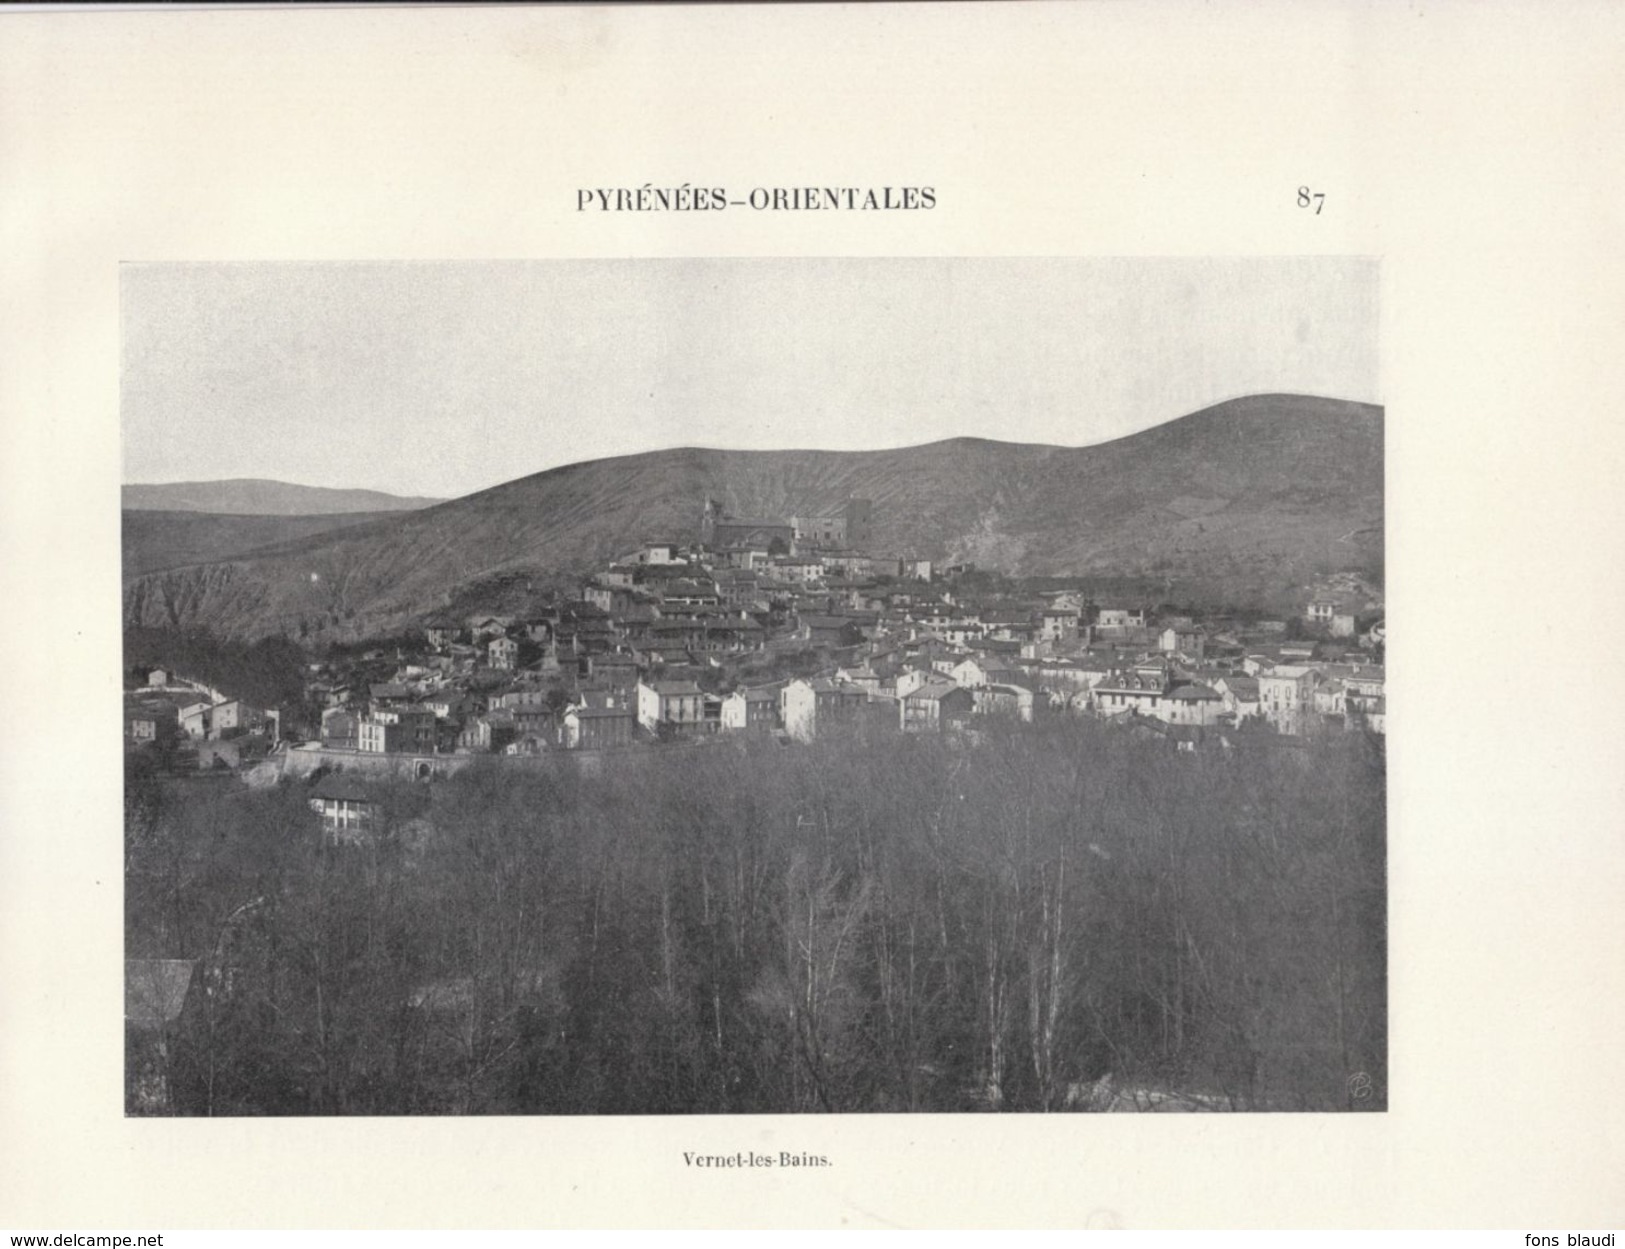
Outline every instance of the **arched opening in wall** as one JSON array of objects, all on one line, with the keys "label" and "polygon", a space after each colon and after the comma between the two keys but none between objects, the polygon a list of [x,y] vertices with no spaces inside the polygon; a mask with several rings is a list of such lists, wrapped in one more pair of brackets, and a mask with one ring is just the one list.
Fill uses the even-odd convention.
[{"label": "arched opening in wall", "polygon": [[418,780],[423,781],[427,781],[431,779],[432,773],[432,767],[429,762],[423,761],[416,764],[416,775]]}]

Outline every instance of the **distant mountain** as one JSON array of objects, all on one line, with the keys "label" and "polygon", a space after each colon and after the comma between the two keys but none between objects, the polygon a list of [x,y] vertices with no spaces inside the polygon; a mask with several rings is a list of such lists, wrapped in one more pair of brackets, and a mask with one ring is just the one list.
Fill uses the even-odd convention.
[{"label": "distant mountain", "polygon": [[198,625],[242,637],[284,632],[355,636],[386,632],[445,605],[497,608],[488,598],[532,577],[589,571],[648,537],[693,538],[704,499],[714,496],[736,515],[783,516],[835,508],[850,494],[872,499],[877,551],[976,564],[1014,574],[1145,580],[1166,597],[1264,605],[1283,602],[1320,572],[1353,567],[1381,580],[1383,553],[1383,418],[1378,407],[1322,398],[1270,395],[1231,401],[1112,442],[1066,447],[962,439],[874,452],[670,450],[578,463],[530,476],[440,506],[281,544],[241,558],[136,578],[125,587],[125,620],[144,625]]},{"label": "distant mountain", "polygon": [[126,580],[146,573],[242,557],[257,549],[395,515],[391,512],[361,512],[282,516],[221,514],[192,511],[165,511],[126,509],[122,514],[123,538],[122,543],[123,573]]},{"label": "distant mountain", "polygon": [[413,510],[435,505],[443,499],[402,497],[371,490],[314,487],[263,479],[232,479],[218,481],[123,485],[121,506],[127,510],[143,510],[265,516],[304,516]]}]

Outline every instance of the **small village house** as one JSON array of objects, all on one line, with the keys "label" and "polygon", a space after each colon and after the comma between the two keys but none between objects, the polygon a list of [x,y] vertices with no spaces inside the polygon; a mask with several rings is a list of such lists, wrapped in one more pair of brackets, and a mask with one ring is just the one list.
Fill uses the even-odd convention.
[{"label": "small village house", "polygon": [[656,732],[662,726],[690,729],[704,724],[703,693],[692,680],[640,680],[636,689],[638,722],[651,732]]},{"label": "small village house", "polygon": [[546,702],[533,704],[526,704],[512,708],[513,723],[517,735],[522,738],[532,736],[545,739],[554,734],[554,718],[553,709]]},{"label": "small village house", "polygon": [[1034,713],[1035,697],[1033,691],[1022,686],[993,683],[988,683],[972,690],[974,714],[1006,717],[1031,723]]},{"label": "small village house", "polygon": [[1206,639],[1205,634],[1200,630],[1188,627],[1169,626],[1163,629],[1158,638],[1158,648],[1165,653],[1181,655],[1192,661],[1201,661],[1205,656]]},{"label": "small village house", "polygon": [[1161,719],[1170,725],[1208,727],[1217,724],[1225,709],[1223,697],[1211,687],[1196,681],[1176,685],[1168,694],[1163,704]]},{"label": "small village house", "polygon": [[1091,704],[1099,714],[1111,716],[1130,711],[1163,719],[1162,701],[1174,686],[1174,674],[1166,661],[1156,659],[1113,672],[1093,687],[1091,694]]},{"label": "small village house", "polygon": [[323,834],[333,844],[362,844],[381,835],[384,830],[384,808],[373,787],[362,781],[340,772],[322,777],[311,790],[308,804],[321,818]]},{"label": "small village house", "polygon": [[1258,677],[1261,707],[1265,718],[1283,734],[1296,735],[1305,732],[1313,709],[1313,691],[1317,674],[1311,668],[1298,665],[1279,665],[1266,672],[1261,672]]},{"label": "small village house", "polygon": [[1144,608],[1112,607],[1101,607],[1095,623],[1096,630],[1104,634],[1119,635],[1128,631],[1144,628],[1146,622]]},{"label": "small village house", "polygon": [[491,720],[484,716],[476,716],[467,720],[458,732],[456,743],[456,750],[474,753],[489,752],[492,748],[493,741]]},{"label": "small village house", "polygon": [[973,689],[995,684],[1024,684],[1024,675],[1018,667],[1001,659],[985,655],[968,657],[952,667],[948,675],[959,685]]},{"label": "small village house", "polygon": [[1346,710],[1346,685],[1341,679],[1332,678],[1323,681],[1315,687],[1312,697],[1314,709],[1317,715],[1324,717],[1342,718]]},{"label": "small village house", "polygon": [[802,741],[811,741],[823,727],[842,718],[867,701],[867,696],[862,690],[841,685],[824,677],[813,680],[797,679],[786,685],[779,695],[780,717],[787,735]]},{"label": "small village house", "polygon": [[577,750],[600,749],[626,745],[633,741],[636,717],[630,706],[592,707],[572,706],[564,712],[561,727],[561,743],[566,749]]},{"label": "small village house", "polygon": [[371,753],[434,753],[437,738],[435,714],[425,708],[394,708],[377,710],[362,719],[358,727],[358,750]]},{"label": "small village house", "polygon": [[1225,713],[1238,722],[1261,714],[1259,683],[1255,677],[1235,674],[1227,674],[1214,681],[1214,689],[1222,697]]},{"label": "small village house", "polygon": [[778,696],[774,691],[766,689],[736,690],[722,701],[721,714],[721,726],[724,730],[739,731],[745,730],[766,731],[778,726]]},{"label": "small village house", "polygon": [[456,641],[459,630],[454,623],[443,621],[433,621],[425,626],[425,639],[428,645],[438,650],[446,648]]},{"label": "small village house", "polygon": [[259,730],[267,730],[274,739],[280,726],[280,714],[273,710],[269,711],[253,707],[236,698],[210,705],[195,703],[180,712],[181,727],[188,736],[198,740],[214,740]]},{"label": "small village house", "polygon": [[132,744],[138,746],[166,742],[175,737],[180,729],[180,719],[177,707],[172,702],[152,701],[141,703],[133,708],[127,709],[125,714],[126,734]]},{"label": "small village house", "polygon": [[934,732],[965,723],[974,713],[974,697],[972,692],[947,679],[931,678],[898,699],[900,720],[899,727],[906,732]]},{"label": "small village house", "polygon": [[635,558],[640,563],[647,565],[667,565],[681,562],[678,555],[679,547],[676,543],[664,540],[648,540],[643,543]]},{"label": "small village house", "polygon": [[489,663],[491,667],[500,670],[514,670],[518,663],[519,646],[515,640],[501,635],[491,640],[488,646]]},{"label": "small village house", "polygon": [[1079,638],[1081,613],[1073,608],[1050,607],[1042,611],[1039,635],[1042,640],[1059,643],[1074,641]]}]

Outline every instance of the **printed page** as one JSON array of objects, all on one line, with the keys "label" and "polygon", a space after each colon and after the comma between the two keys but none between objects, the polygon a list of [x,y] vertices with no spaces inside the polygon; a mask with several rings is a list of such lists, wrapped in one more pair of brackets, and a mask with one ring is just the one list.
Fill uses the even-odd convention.
[{"label": "printed page", "polygon": [[1602,399],[1618,391],[1621,14],[1604,6],[1151,5],[1127,3],[0,13],[4,580],[16,614],[15,712],[0,731],[1,1222],[16,1229],[717,1227],[1598,1228],[1621,1222],[1617,962],[1625,888],[1611,704],[1619,676],[1574,629],[1606,624],[1620,607],[1619,441]]}]

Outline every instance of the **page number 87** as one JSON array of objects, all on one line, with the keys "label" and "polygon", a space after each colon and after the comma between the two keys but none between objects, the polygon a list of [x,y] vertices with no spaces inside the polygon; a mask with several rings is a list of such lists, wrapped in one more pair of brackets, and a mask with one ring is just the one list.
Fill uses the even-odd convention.
[{"label": "page number 87", "polygon": [[1297,206],[1301,208],[1307,208],[1313,205],[1315,215],[1320,215],[1326,198],[1325,193],[1312,191],[1306,186],[1299,186],[1297,190]]}]

